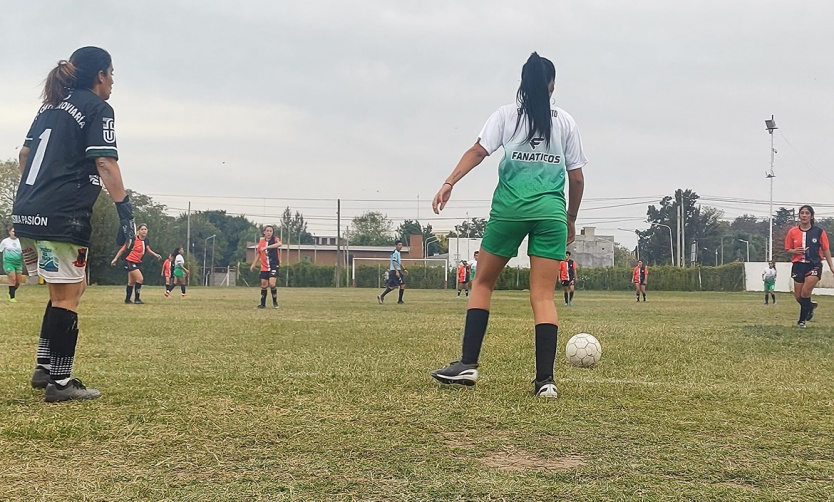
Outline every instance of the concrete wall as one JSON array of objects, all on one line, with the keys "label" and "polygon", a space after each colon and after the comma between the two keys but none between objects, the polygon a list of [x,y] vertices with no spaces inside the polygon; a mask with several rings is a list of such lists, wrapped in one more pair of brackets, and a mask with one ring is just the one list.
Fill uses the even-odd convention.
[{"label": "concrete wall", "polygon": [[[764,284],[762,280],[762,273],[768,266],[766,262],[744,262],[745,276],[745,290],[764,292]],[[791,278],[792,263],[776,262],[777,278],[775,288],[778,292],[794,292],[794,282]],[[823,276],[814,291],[814,294],[827,295],[834,295],[834,277],[828,269],[827,264],[823,264]]]},{"label": "concrete wall", "polygon": [[576,241],[567,248],[572,254],[572,258],[578,263],[580,267],[588,268],[605,267],[610,267],[614,265],[614,236],[604,236],[595,234],[595,227],[584,227],[576,237]]}]

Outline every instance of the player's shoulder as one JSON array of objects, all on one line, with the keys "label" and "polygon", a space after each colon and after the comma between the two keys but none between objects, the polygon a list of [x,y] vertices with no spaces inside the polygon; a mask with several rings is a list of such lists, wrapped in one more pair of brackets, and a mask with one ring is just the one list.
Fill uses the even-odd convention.
[{"label": "player's shoulder", "polygon": [[554,119],[561,124],[571,127],[575,127],[576,123],[575,120],[571,114],[562,108],[554,105],[550,108],[553,111]]}]

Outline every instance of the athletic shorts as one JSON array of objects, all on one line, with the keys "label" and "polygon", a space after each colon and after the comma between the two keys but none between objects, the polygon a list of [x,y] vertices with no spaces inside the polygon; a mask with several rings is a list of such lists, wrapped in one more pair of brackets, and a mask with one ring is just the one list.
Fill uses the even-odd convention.
[{"label": "athletic shorts", "polygon": [[176,279],[180,279],[185,277],[185,271],[181,268],[178,267],[174,269],[173,277]]},{"label": "athletic shorts", "polygon": [[646,286],[644,285],[646,284],[644,280],[642,280],[638,282],[634,282],[635,286],[636,285]]},{"label": "athletic shorts", "polygon": [[527,255],[562,261],[565,256],[567,241],[567,223],[556,220],[509,221],[490,219],[487,224],[481,245],[482,249],[495,255],[507,258],[517,257],[518,249],[524,238],[528,237]]},{"label": "athletic shorts", "polygon": [[23,268],[21,261],[17,261],[13,262],[4,260],[3,265],[3,269],[6,274],[10,274],[14,273],[19,275],[22,274]]},{"label": "athletic shorts", "polygon": [[806,277],[822,277],[822,263],[793,262],[791,276],[796,283],[804,283]]},{"label": "athletic shorts", "polygon": [[771,282],[769,281],[765,281],[764,284],[764,291],[767,292],[773,292],[775,289],[775,281]]},{"label": "athletic shorts", "polygon": [[568,287],[572,285],[573,285],[574,281],[570,280],[562,280],[561,283],[563,287]]},{"label": "athletic shorts", "polygon": [[389,270],[388,280],[387,285],[388,288],[398,288],[401,286],[405,285],[405,284],[402,272],[398,276],[394,270]]},{"label": "athletic shorts", "polygon": [[124,260],[124,269],[128,271],[129,272],[140,269],[139,268],[140,264],[126,260]]},{"label": "athletic shorts", "polygon": [[278,274],[278,267],[274,267],[266,271],[261,271],[258,277],[262,280],[268,280],[272,278],[277,278]]},{"label": "athletic shorts", "polygon": [[78,283],[85,280],[88,248],[71,243],[47,241],[38,241],[26,238],[21,238],[25,263],[30,276],[34,276],[35,272],[48,283]]}]

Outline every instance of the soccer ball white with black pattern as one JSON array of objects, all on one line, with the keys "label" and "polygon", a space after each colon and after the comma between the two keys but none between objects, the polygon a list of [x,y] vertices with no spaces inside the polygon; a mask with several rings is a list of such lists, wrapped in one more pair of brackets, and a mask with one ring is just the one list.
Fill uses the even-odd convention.
[{"label": "soccer ball white with black pattern", "polygon": [[594,366],[600,361],[602,349],[600,343],[594,336],[587,333],[579,333],[570,338],[567,343],[565,353],[570,364],[577,367],[582,367],[589,368]]}]

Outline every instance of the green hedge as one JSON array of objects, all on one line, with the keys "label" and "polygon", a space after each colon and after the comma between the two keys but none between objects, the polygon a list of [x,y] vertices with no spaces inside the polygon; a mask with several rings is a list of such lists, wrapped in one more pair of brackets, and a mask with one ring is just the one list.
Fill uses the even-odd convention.
[{"label": "green hedge", "polygon": [[[717,267],[681,268],[668,266],[649,267],[649,289],[656,291],[666,290],[671,291],[744,291],[743,263],[733,263]],[[333,287],[335,283],[335,267],[314,265],[306,262],[280,267],[278,282],[280,286],[301,287]],[[632,290],[632,268],[606,267],[605,268],[579,269],[578,274],[577,289],[592,290]],[[444,285],[444,270],[440,267],[429,267],[411,266],[406,281],[407,287],[418,289],[442,289]],[[355,287],[371,288],[384,287],[387,267],[381,264],[356,266]],[[506,267],[500,274],[495,288],[501,290],[529,290],[529,269]],[[241,264],[240,272],[241,280],[236,281],[239,286],[254,286],[259,284],[258,270],[251,272],[246,264]],[[448,288],[455,288],[455,274],[451,270],[448,275]],[[352,270],[343,268],[341,285],[344,285]]]}]

